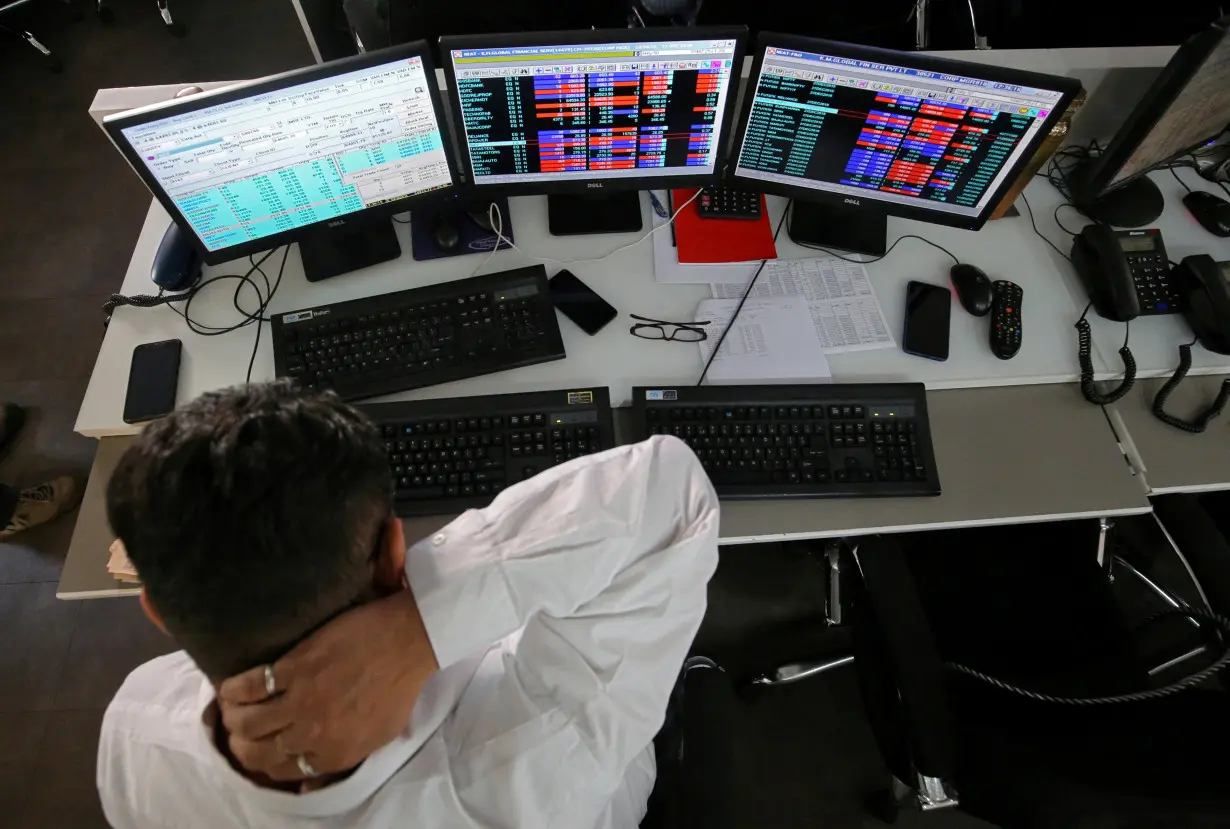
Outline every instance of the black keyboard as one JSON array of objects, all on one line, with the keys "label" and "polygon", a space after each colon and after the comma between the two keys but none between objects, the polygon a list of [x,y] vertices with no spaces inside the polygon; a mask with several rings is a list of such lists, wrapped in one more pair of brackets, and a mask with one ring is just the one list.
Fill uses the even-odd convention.
[{"label": "black keyboard", "polygon": [[608,388],[596,388],[401,402],[363,404],[359,406],[383,431],[394,477],[396,514],[403,516],[449,513],[487,505],[504,488],[566,461],[615,446],[615,439]]},{"label": "black keyboard", "polygon": [[685,441],[699,457],[719,496],[731,499],[802,497],[918,496],[941,494],[931,443],[924,385],[904,384],[847,384],[783,386],[637,387],[633,389],[634,420],[641,437],[657,434],[675,435]]},{"label": "black keyboard", "polygon": [[308,388],[331,388],[345,399],[352,400],[448,382],[566,357],[544,267],[540,265],[275,315],[272,324],[276,376],[292,377]]},{"label": "black keyboard", "polygon": [[759,220],[761,213],[761,194],[755,192],[735,189],[716,185],[711,185],[702,189],[696,201],[698,214],[703,218]]}]

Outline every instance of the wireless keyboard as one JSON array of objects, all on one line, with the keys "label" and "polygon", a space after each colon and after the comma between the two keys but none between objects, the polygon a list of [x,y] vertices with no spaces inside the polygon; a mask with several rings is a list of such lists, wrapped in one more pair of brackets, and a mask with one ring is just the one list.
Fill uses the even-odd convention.
[{"label": "wireless keyboard", "polygon": [[598,388],[358,405],[383,431],[394,477],[396,514],[403,516],[449,513],[485,506],[506,487],[566,461],[615,446],[615,439],[608,388]]},{"label": "wireless keyboard", "polygon": [[688,443],[702,463],[719,496],[730,499],[853,497],[939,495],[941,490],[931,444],[924,385],[902,383],[763,386],[663,387],[634,387],[633,392],[634,422],[641,438],[656,434],[674,435]]},{"label": "wireless keyboard", "polygon": [[540,265],[275,315],[272,322],[275,370],[278,377],[294,377],[305,387],[334,389],[343,399],[351,400],[428,386],[566,357],[544,267]]}]

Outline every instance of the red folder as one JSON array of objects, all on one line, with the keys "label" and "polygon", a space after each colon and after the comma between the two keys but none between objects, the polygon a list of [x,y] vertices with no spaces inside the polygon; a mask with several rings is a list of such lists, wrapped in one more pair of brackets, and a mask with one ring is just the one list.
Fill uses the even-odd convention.
[{"label": "red folder", "polygon": [[[738,262],[777,258],[765,198],[761,195],[761,212],[759,220],[701,218],[694,200],[680,211],[674,222],[674,233],[679,263],[717,263]],[[695,190],[672,190],[672,211],[693,197]]]}]

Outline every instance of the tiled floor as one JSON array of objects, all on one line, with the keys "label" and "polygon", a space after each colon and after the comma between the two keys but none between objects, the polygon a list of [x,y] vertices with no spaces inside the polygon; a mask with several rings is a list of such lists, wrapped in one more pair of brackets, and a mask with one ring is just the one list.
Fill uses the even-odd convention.
[{"label": "tiled floor", "polygon": [[[32,50],[0,35],[0,325],[0,399],[26,406],[31,416],[19,445],[0,465],[0,481],[25,486],[57,473],[87,473],[95,443],[74,434],[72,427],[103,333],[100,305],[119,286],[150,197],[86,113],[95,90],[101,87],[249,78],[310,63],[311,56],[289,1],[216,0],[174,4],[190,31],[183,41],[165,34],[152,0],[113,0],[118,22],[105,29],[89,13],[75,22],[71,10],[49,0],[4,21],[25,25],[66,60],[63,75],[47,73]],[[75,517],[70,516],[0,544],[0,826],[16,829],[91,829],[105,826],[94,788],[95,753],[101,712],[129,669],[171,648],[169,641],[145,621],[135,600],[114,599],[80,603],[55,600],[55,588]]]}]

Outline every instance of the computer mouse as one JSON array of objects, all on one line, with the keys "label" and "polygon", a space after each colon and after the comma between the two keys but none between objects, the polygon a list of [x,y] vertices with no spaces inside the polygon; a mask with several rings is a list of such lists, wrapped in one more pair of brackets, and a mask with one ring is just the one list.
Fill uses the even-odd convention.
[{"label": "computer mouse", "polygon": [[442,210],[433,217],[431,225],[431,234],[436,245],[442,252],[450,252],[455,250],[459,247],[461,240],[461,232],[456,216]]},{"label": "computer mouse", "polygon": [[1192,215],[1205,230],[1219,237],[1230,237],[1230,202],[1223,198],[1213,193],[1205,191],[1194,191],[1183,197],[1183,203]]},{"label": "computer mouse", "polygon": [[992,308],[993,298],[992,282],[980,268],[971,264],[961,263],[953,266],[950,272],[951,280],[959,301],[965,310],[975,316],[981,317],[987,315]]}]

